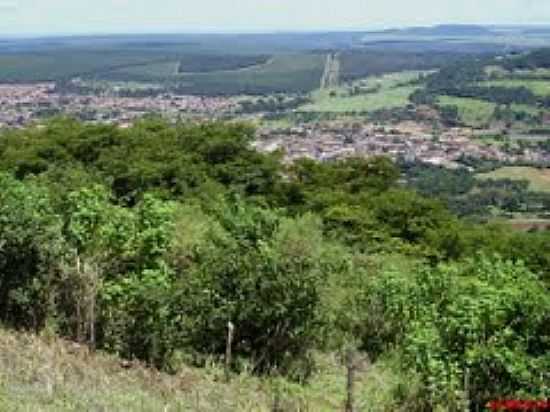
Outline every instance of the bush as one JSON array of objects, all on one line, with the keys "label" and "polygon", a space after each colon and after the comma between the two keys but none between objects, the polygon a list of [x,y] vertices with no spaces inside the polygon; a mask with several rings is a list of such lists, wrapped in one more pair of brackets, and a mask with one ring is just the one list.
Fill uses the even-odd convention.
[{"label": "bush", "polygon": [[[550,300],[543,285],[522,263],[514,263],[495,258],[480,257],[461,263],[454,263],[433,269],[426,268],[409,273],[389,270],[374,278],[367,296],[375,309],[370,316],[381,316],[382,333],[377,333],[374,348],[378,349],[380,344],[400,346],[405,354],[406,363],[421,375],[426,399],[434,406],[438,404],[459,407],[466,396],[475,405],[482,407],[488,400],[515,397],[545,398],[550,394],[544,382],[548,382],[550,314]],[[372,334],[365,341],[366,348],[372,348]]]},{"label": "bush", "polygon": [[255,371],[266,372],[275,368],[282,372],[291,370],[296,361],[303,360],[318,340],[322,325],[320,289],[326,276],[320,269],[319,261],[322,249],[322,237],[318,219],[308,215],[295,219],[279,219],[271,213],[265,212],[251,219],[259,210],[252,209],[236,210],[230,226],[224,227],[233,237],[213,237],[208,248],[203,248],[197,265],[178,282],[177,306],[184,317],[187,344],[197,352],[205,354],[222,354],[225,350],[226,324],[231,321],[235,326],[235,338],[234,351],[236,355],[251,360]]},{"label": "bush", "polygon": [[65,249],[62,233],[62,221],[53,211],[47,191],[32,184],[24,184],[5,174],[0,174],[0,321],[16,327],[27,327],[39,331],[48,320],[52,320],[55,316],[56,291],[59,285],[61,269],[60,261]]}]

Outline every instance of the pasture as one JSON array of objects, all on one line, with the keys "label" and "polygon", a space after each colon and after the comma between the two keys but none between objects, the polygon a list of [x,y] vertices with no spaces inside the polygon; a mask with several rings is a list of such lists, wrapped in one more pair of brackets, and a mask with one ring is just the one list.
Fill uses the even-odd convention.
[{"label": "pasture", "polygon": [[537,80],[531,79],[525,78],[527,79],[501,79],[484,82],[481,84],[484,86],[492,86],[514,88],[521,87],[525,87],[532,91],[535,95],[542,96],[550,96],[550,80]]},{"label": "pasture", "polygon": [[419,78],[421,72],[403,72],[401,73],[394,73],[376,77],[372,77],[343,86],[337,88],[318,90],[312,93],[312,103],[300,107],[299,111],[310,112],[356,113],[371,112],[383,109],[389,109],[399,107],[403,107],[409,104],[409,97],[418,87],[410,83]]},{"label": "pasture", "polygon": [[550,169],[546,168],[540,168],[516,166],[509,166],[500,168],[488,173],[477,174],[477,178],[482,179],[500,179],[523,180],[529,181],[531,190],[550,193]]}]

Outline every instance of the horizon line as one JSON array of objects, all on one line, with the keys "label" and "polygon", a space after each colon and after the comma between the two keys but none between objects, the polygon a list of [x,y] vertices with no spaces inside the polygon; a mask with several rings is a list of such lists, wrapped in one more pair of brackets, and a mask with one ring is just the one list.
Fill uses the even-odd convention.
[{"label": "horizon line", "polygon": [[550,27],[550,23],[461,23],[443,22],[443,23],[404,25],[391,25],[364,27],[349,27],[315,28],[297,29],[285,28],[221,29],[208,28],[184,29],[168,29],[162,30],[150,28],[142,31],[134,30],[115,31],[103,30],[55,32],[34,32],[12,33],[8,32],[4,33],[0,32],[0,39],[33,39],[63,37],[94,37],[117,36],[162,35],[244,35],[263,34],[267,35],[286,34],[312,34],[335,33],[356,33],[373,32],[389,30],[399,30],[415,28],[433,28],[441,26],[474,26],[490,28],[531,27]]}]

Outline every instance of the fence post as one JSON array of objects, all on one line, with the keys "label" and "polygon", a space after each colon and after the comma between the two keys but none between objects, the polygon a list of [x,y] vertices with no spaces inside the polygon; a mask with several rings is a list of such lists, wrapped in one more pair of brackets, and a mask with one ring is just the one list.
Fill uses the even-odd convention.
[{"label": "fence post", "polygon": [[470,375],[469,370],[467,367],[464,373],[464,410],[465,412],[469,412],[470,410],[470,406],[471,402],[470,397]]},{"label": "fence post", "polygon": [[226,343],[225,364],[225,377],[226,381],[230,381],[230,376],[232,360],[232,346],[234,335],[234,325],[230,320],[227,325],[227,339]]},{"label": "fence post", "polygon": [[345,412],[354,412],[354,384],[355,364],[354,353],[353,349],[348,349],[346,353],[347,382],[347,388],[346,386],[347,396],[345,408]]}]

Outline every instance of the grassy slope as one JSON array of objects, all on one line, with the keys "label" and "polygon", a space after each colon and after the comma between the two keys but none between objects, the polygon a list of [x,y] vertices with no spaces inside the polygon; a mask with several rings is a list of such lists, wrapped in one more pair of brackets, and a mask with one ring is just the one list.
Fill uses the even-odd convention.
[{"label": "grassy slope", "polygon": [[375,93],[362,94],[358,95],[350,96],[345,87],[315,91],[312,95],[313,103],[304,106],[299,109],[302,111],[344,113],[347,112],[365,112],[374,111],[386,108],[405,107],[409,102],[408,98],[413,93],[416,88],[415,86],[404,86],[400,85],[418,77],[418,72],[403,72],[390,74],[377,77],[371,77],[365,80],[353,82],[351,87],[356,86],[369,88],[380,86],[380,90]]},{"label": "grassy slope", "polygon": [[488,173],[479,174],[478,177],[482,179],[486,179],[490,178],[497,179],[508,178],[514,180],[528,180],[530,183],[530,188],[535,191],[550,192],[550,169],[540,169],[529,167],[523,167],[516,166],[512,167],[504,167]]},{"label": "grassy slope", "polygon": [[[287,382],[262,380],[246,374],[234,376],[230,383],[224,383],[222,371],[215,367],[200,369],[185,368],[177,375],[162,374],[136,363],[123,367],[121,361],[115,357],[101,354],[90,354],[85,348],[56,339],[46,339],[27,334],[11,332],[0,329],[0,411],[42,412],[89,411],[191,411],[215,412],[230,411],[272,411],[275,387],[280,394],[281,405],[285,411],[311,410],[321,412],[339,410],[343,407],[345,395],[345,370],[334,356],[324,356],[319,358],[317,370],[309,385],[301,386]],[[395,410],[391,395],[398,385],[404,382],[391,372],[393,363],[387,361],[368,366],[363,362],[357,373],[356,407],[360,410],[376,411]]]},{"label": "grassy slope", "polygon": [[485,86],[514,87],[525,87],[531,90],[535,94],[541,96],[545,96],[550,95],[550,81],[542,80],[533,80],[527,79],[523,80],[515,79],[501,79],[481,83]]},{"label": "grassy slope", "polygon": [[480,126],[489,122],[494,112],[496,105],[493,103],[471,98],[462,98],[447,96],[440,96],[438,99],[438,103],[443,106],[452,105],[458,107],[460,120],[470,126]]}]

